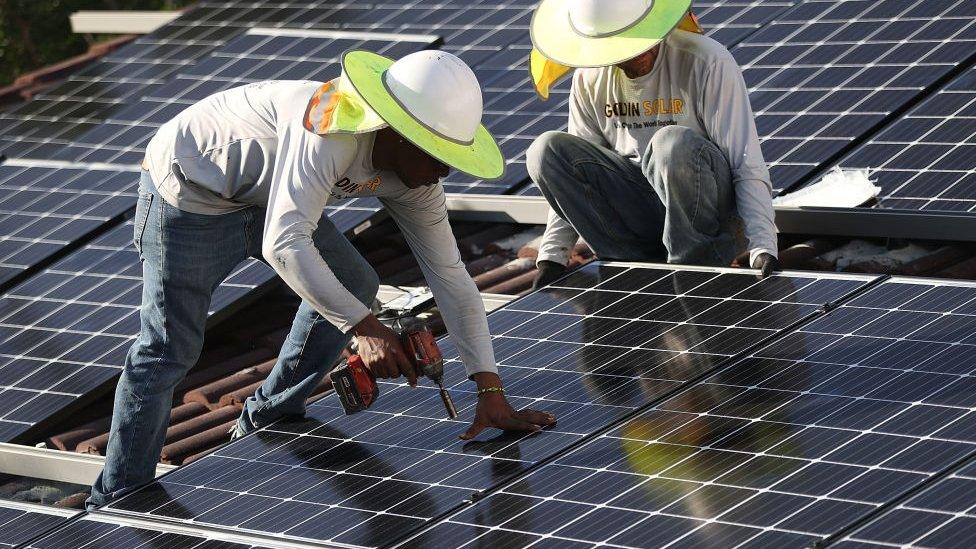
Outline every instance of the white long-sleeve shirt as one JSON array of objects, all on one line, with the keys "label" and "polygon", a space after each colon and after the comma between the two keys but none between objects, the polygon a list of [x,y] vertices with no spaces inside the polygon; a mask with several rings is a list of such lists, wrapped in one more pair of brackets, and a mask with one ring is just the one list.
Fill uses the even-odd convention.
[{"label": "white long-sleeve shirt", "polygon": [[445,196],[442,185],[409,189],[392,172],[373,169],[372,156],[375,133],[319,135],[305,129],[303,123],[307,102],[323,83],[307,81],[268,81],[232,89],[214,95],[190,107],[159,129],[147,148],[146,165],[162,198],[180,210],[215,215],[253,206],[267,207],[262,254],[287,284],[327,320],[345,333],[371,312],[340,283],[313,243],[312,236],[327,204],[342,198],[377,196],[401,229],[422,269],[469,376],[480,371],[497,372],[482,298],[465,268],[448,221]]},{"label": "white long-sleeve shirt", "polygon": [[[663,42],[651,72],[636,79],[628,79],[622,70],[613,66],[576,70],[572,82],[569,118],[569,132],[596,145],[613,150],[638,164],[658,128],[676,124],[692,129],[716,144],[729,162],[738,215],[743,220],[745,235],[749,242],[750,262],[762,252],[777,255],[777,242],[771,198],[772,189],[768,170],[762,155],[746,86],[739,68],[731,54],[719,43],[703,35],[675,29]],[[578,236],[572,226],[550,209],[547,227],[541,244],[538,259],[566,264]]]}]

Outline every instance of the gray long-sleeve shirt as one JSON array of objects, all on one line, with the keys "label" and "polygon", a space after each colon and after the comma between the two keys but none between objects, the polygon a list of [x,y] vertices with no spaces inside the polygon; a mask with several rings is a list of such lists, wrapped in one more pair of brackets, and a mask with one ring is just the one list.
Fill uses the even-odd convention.
[{"label": "gray long-sleeve shirt", "polygon": [[327,204],[344,198],[377,196],[401,230],[418,261],[457,346],[468,375],[483,371],[497,372],[483,302],[464,265],[448,221],[445,196],[442,185],[409,189],[391,172],[374,170],[371,160],[375,133],[318,135],[303,126],[307,102],[323,83],[307,81],[268,81],[220,92],[190,107],[159,129],[147,148],[146,165],[162,198],[173,206],[189,212],[217,215],[254,205],[267,208],[263,240],[263,255],[292,290],[345,333],[371,312],[340,283],[315,247],[312,237]]},{"label": "gray long-sleeve shirt", "polygon": [[[768,170],[762,155],[747,90],[739,68],[732,56],[722,45],[705,36],[676,29],[664,41],[651,72],[636,79],[628,79],[621,69],[614,67],[577,69],[573,77],[569,117],[569,132],[599,146],[611,149],[638,164],[658,128],[674,124],[690,128],[714,142],[729,161],[739,217],[743,219],[745,235],[749,242],[750,262],[760,253],[777,254],[777,242],[771,198],[772,189]],[[550,210],[547,228],[540,246],[539,261],[546,260],[566,264],[578,236],[571,225]]]}]

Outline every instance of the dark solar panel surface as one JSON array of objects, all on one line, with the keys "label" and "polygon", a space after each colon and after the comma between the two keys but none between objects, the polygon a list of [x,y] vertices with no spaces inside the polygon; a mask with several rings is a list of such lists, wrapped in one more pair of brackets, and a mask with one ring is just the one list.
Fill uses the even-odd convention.
[{"label": "dark solar panel surface", "polygon": [[121,549],[135,548],[148,549],[264,549],[264,547],[247,542],[230,541],[202,533],[198,534],[170,531],[147,525],[134,526],[111,523],[102,518],[84,517],[24,546],[27,549]]},{"label": "dark solar panel surface", "polygon": [[[147,144],[159,127],[190,105],[214,93],[249,83],[265,80],[329,80],[339,76],[339,60],[343,51],[361,48],[396,57],[424,49],[434,42],[433,36],[426,39],[405,37],[405,41],[373,40],[333,36],[323,32],[303,31],[299,34],[272,30],[254,29],[232,40],[191,67],[186,68],[164,85],[153,88],[137,103],[114,115],[111,120],[75,140],[70,146],[62,147],[55,157],[64,160],[140,164]],[[369,219],[381,209],[379,201],[373,198],[356,198],[328,205],[327,213],[340,230],[349,230]]]},{"label": "dark solar panel surface", "polygon": [[[141,265],[132,242],[132,223],[128,222],[110,231],[0,296],[0,440],[7,441],[62,410],[90,392],[103,388],[120,373],[126,352],[139,329],[138,311],[141,301]],[[271,269],[261,262],[249,260],[228,277],[215,293],[211,305],[211,315],[224,313],[237,301],[273,276]]]},{"label": "dark solar panel surface", "polygon": [[[893,280],[876,287],[688,389],[456,515],[408,545],[418,547],[503,544],[511,548],[537,543],[584,547],[604,543],[627,546],[736,547],[805,547],[846,527],[976,451],[973,380],[976,333],[976,285]],[[950,501],[962,493],[957,489],[937,493]]]},{"label": "dark solar panel surface", "polygon": [[6,164],[0,166],[0,288],[5,287],[12,279],[41,264],[68,246],[82,241],[109,221],[117,218],[130,209],[136,196],[134,183],[138,176],[134,170],[110,170],[75,167],[64,168]]},{"label": "dark solar panel surface", "polygon": [[310,406],[307,421],[281,423],[234,443],[175,472],[110,506],[110,512],[144,514],[160,519],[297,538],[375,547],[407,534],[479,491],[490,488],[704,373],[833,301],[863,286],[871,277],[822,277],[783,275],[760,281],[753,275],[727,271],[592,265],[563,280],[559,287],[537,292],[489,315],[499,367],[513,406],[550,410],[560,415],[559,426],[536,436],[505,435],[464,444],[457,439],[472,418],[476,399],[448,339],[441,343],[449,362],[446,376],[461,415],[457,421],[447,420],[435,390],[383,383],[379,402],[367,412],[345,417],[333,395]]},{"label": "dark solar panel surface", "polygon": [[871,177],[882,190],[879,196],[880,207],[885,208],[929,211],[938,210],[958,212],[972,212],[976,207],[976,96],[976,69],[970,69],[913,109],[908,114],[892,123],[875,137],[838,162],[839,167],[872,169]]},{"label": "dark solar panel surface", "polygon": [[[172,23],[110,55],[79,76],[78,93],[87,105],[100,105],[98,93],[113,96],[111,108],[99,109],[106,114],[70,124],[63,118],[60,126],[46,120],[43,113],[57,109],[57,103],[29,104],[22,108],[36,113],[18,118],[20,126],[7,126],[12,144],[7,156],[137,164],[153,130],[191,101],[228,86],[223,74],[205,83],[186,81],[201,78],[200,66],[211,67],[218,54],[204,58],[253,26],[433,34],[445,38],[441,49],[457,54],[474,68],[485,88],[485,123],[497,137],[508,162],[507,174],[499,181],[483,182],[455,172],[444,181],[447,192],[505,193],[527,181],[523,154],[535,136],[549,129],[565,129],[568,84],[559,85],[548,103],[537,100],[524,70],[531,45],[527,31],[535,1],[483,1],[477,2],[394,2],[368,7],[352,4],[325,5],[296,2],[274,4],[203,2]],[[795,3],[791,0],[758,2],[695,2],[697,13],[714,38],[730,45]],[[275,72],[288,62],[278,51],[276,61],[262,64],[258,54],[227,73],[238,77],[241,70],[257,79],[280,78],[328,78],[333,75],[313,71],[309,65],[290,67],[290,73]],[[406,54],[371,42],[359,45],[395,56]],[[306,56],[319,47],[295,45],[290,51]],[[120,64],[133,72],[127,78],[120,74]],[[329,69],[337,73],[331,59],[322,59]],[[133,82],[145,85],[144,89],[132,91]]]},{"label": "dark solar panel surface", "polygon": [[891,113],[918,98],[944,76],[976,54],[976,12],[972,3],[964,0],[915,1],[905,0],[808,0],[770,22],[731,51],[743,68],[766,160],[769,164],[775,190],[781,190],[794,185],[858,138],[889,119]]},{"label": "dark solar panel surface", "polygon": [[59,160],[140,164],[148,142],[162,124],[170,120],[187,107],[215,93],[245,84],[266,80],[308,80],[327,81],[339,76],[339,62],[342,52],[351,49],[366,49],[389,56],[398,57],[427,48],[435,39],[415,41],[365,40],[361,38],[337,38],[321,32],[309,31],[307,36],[278,34],[273,30],[252,29],[228,42],[191,66],[185,68],[164,84],[147,91],[140,101],[117,113],[96,129],[76,139],[53,156]]},{"label": "dark solar panel surface", "polygon": [[148,58],[137,60],[130,57],[136,48],[129,46],[102,57],[93,64],[70,76],[67,81],[36,95],[28,103],[0,112],[0,154],[9,158],[51,159],[64,147],[73,144],[74,140],[97,127],[119,111],[194,61],[191,51],[175,51],[163,58]]},{"label": "dark solar panel surface", "polygon": [[844,549],[876,549],[893,546],[919,548],[964,548],[976,546],[976,468],[971,464],[959,471],[934,483],[905,502],[868,523],[833,546]]},{"label": "dark solar panel surface", "polygon": [[35,505],[12,503],[0,500],[0,548],[11,548],[28,541],[32,538],[66,521],[74,513],[64,510],[48,509]]}]

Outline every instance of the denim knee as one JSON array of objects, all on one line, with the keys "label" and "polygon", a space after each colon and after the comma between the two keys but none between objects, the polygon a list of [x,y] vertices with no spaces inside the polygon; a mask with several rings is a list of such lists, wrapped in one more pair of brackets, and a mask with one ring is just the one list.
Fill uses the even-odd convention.
[{"label": "denim knee", "polygon": [[531,179],[539,186],[544,186],[556,181],[562,181],[562,178],[546,178],[546,164],[553,161],[562,161],[565,156],[566,147],[572,144],[573,140],[577,138],[565,132],[551,130],[545,132],[536,138],[526,152],[526,167]]},{"label": "denim knee", "polygon": [[[644,154],[642,162],[642,170],[648,178],[652,179],[652,171],[666,170],[673,173],[677,171],[691,171],[695,163],[701,147],[707,140],[693,130],[683,126],[671,125],[659,129],[652,138]],[[667,178],[669,182],[678,183],[681,178]]]}]

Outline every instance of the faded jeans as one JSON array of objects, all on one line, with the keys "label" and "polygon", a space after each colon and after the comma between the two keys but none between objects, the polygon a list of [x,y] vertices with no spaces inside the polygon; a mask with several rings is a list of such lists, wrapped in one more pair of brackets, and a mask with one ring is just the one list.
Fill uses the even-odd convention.
[{"label": "faded jeans", "polygon": [[[104,469],[96,480],[87,504],[89,508],[104,504],[152,480],[168,426],[174,388],[197,361],[202,347],[211,295],[228,274],[247,257],[260,257],[265,210],[254,206],[223,215],[204,215],[182,211],[166,203],[158,194],[148,173],[143,171],[134,223],[134,241],[143,266],[143,292],[140,312],[141,330],[127,356],[115,395],[113,416]],[[273,371],[254,396],[248,399],[238,423],[238,431],[246,434],[285,415],[303,414],[306,400],[349,341],[351,334],[342,333],[303,301]],[[320,254],[344,286],[365,305],[371,304],[379,287],[375,271],[325,216],[312,236]]]},{"label": "faded jeans", "polygon": [[694,131],[681,126],[667,126],[656,131],[639,165],[615,152],[563,132],[548,131],[536,139],[527,153],[527,165],[530,175],[558,216],[569,222],[600,258],[607,259],[718,266],[728,266],[736,256],[739,246],[734,235],[737,223],[729,163],[716,145]]}]

